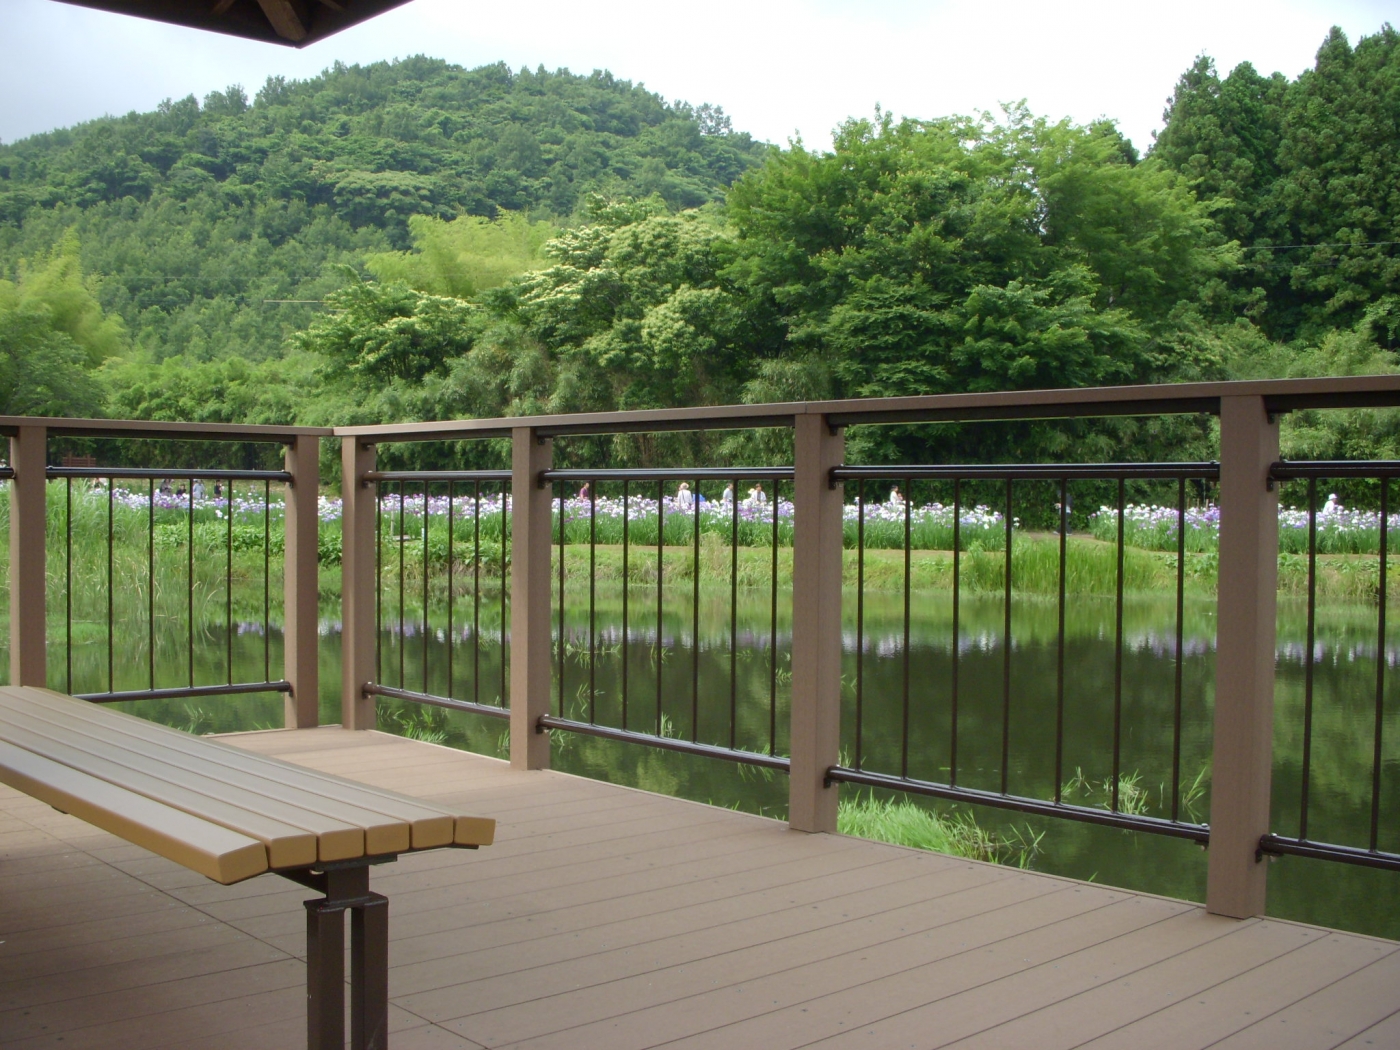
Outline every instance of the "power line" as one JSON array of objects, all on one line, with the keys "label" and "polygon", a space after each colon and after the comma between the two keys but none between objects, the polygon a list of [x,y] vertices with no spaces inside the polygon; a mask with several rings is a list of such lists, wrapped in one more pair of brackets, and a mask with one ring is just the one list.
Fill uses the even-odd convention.
[{"label": "power line", "polygon": [[1368,246],[1387,246],[1400,244],[1400,241],[1391,240],[1387,241],[1346,242],[1326,243],[1279,245],[1255,245],[1241,246],[1242,250],[1276,250],[1310,248],[1344,248]]}]

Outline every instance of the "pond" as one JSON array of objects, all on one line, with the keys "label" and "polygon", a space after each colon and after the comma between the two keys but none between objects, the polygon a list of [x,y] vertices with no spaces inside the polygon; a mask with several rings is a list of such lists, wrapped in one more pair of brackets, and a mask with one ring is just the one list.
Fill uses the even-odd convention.
[{"label": "pond", "polygon": [[[728,587],[702,586],[697,619],[690,586],[668,586],[659,619],[654,587],[632,587],[624,636],[622,584],[598,582],[590,647],[587,588],[569,585],[562,680],[554,705],[570,718],[590,717],[603,724],[622,725],[623,668],[627,668],[627,726],[643,731],[661,732],[727,746],[731,730],[730,684],[734,682],[733,739],[740,748],[786,753],[791,597],[780,593],[775,619],[767,589],[740,589],[737,623],[731,623]],[[869,770],[899,774],[902,764],[906,666],[909,698],[908,771],[910,776],[946,782],[951,762],[952,594],[930,589],[911,595],[907,644],[902,592],[868,591],[859,632],[853,593],[845,600],[843,763],[855,762],[857,669],[861,674],[860,761]],[[1387,671],[1380,848],[1400,851],[1400,699],[1395,674],[1400,638],[1390,637],[1378,653],[1375,605],[1337,602],[1318,609],[1310,835],[1317,840],[1365,845],[1369,834],[1376,660],[1385,660]],[[1170,816],[1176,699],[1175,596],[1136,595],[1124,604],[1120,796],[1137,812]],[[973,807],[975,820],[1007,843],[1031,844],[1034,869],[1187,899],[1204,899],[1206,854],[1188,842]],[[1105,806],[1111,785],[1116,617],[1112,599],[1071,597],[1066,616],[1063,749],[1059,781],[1067,801]],[[565,771],[776,817],[786,814],[786,777],[758,768],[555,731],[552,764]],[[1012,600],[1007,784],[1015,794],[1054,796],[1059,620],[1053,600],[1019,595]],[[502,682],[499,591],[483,590],[479,639],[458,605],[449,642],[445,608],[431,607],[425,636],[420,609],[407,608],[402,636],[395,611],[386,611],[381,681],[421,690],[426,650],[428,690],[445,692],[448,645],[453,653],[453,696],[497,704]],[[1001,782],[1003,684],[1008,652],[1001,599],[979,593],[962,599],[957,647],[959,679],[958,783],[996,791]],[[1270,870],[1270,914],[1391,937],[1400,937],[1400,898],[1393,874],[1320,861],[1284,857]],[[1208,820],[1215,605],[1208,598],[1187,598],[1183,630],[1179,804],[1182,820]],[[1306,612],[1300,601],[1280,598],[1273,829],[1295,834],[1299,810]],[[275,628],[265,637],[260,619],[236,625],[232,640],[212,616],[194,637],[197,680],[209,682],[231,677],[261,681],[264,659],[280,668],[282,639]],[[280,695],[128,703],[128,710],[197,732],[279,727],[283,715]],[[382,728],[501,756],[509,748],[503,720],[380,700]],[[89,621],[74,633],[74,690],[107,688],[106,623]],[[329,600],[322,610],[322,719],[339,718],[339,606]],[[146,687],[145,624],[127,640],[128,621],[118,615],[111,673],[118,689]],[[189,639],[175,617],[162,618],[157,631],[157,685],[179,685],[186,679]],[[51,683],[62,689],[67,673],[61,646],[51,650]],[[658,695],[657,638],[662,644]]]}]

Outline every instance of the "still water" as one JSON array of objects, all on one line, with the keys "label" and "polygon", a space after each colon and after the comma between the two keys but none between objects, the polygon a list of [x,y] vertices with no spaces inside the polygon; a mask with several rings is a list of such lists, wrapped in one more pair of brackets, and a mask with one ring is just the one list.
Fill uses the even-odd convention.
[{"label": "still water", "polygon": [[[590,626],[587,590],[568,592],[561,681],[554,707],[568,717],[616,726],[626,726],[725,745],[750,749],[785,754],[790,681],[791,602],[781,594],[775,615],[767,591],[740,591],[737,619],[731,617],[728,588],[702,589],[697,613],[688,585],[667,592],[659,617],[653,589],[630,591],[625,632],[621,586],[598,583]],[[1112,600],[1071,598],[1065,625],[1061,786],[1068,801],[1103,806],[1111,784],[1115,681],[1121,698],[1121,794],[1143,813],[1171,815],[1177,698],[1175,598],[1139,595],[1124,606],[1122,669],[1115,665],[1116,616]],[[953,644],[951,594],[934,591],[912,595],[907,633],[901,593],[867,593],[860,625],[853,595],[845,602],[843,763],[856,762],[858,679],[860,763],[869,770],[946,781],[954,757],[951,746]],[[1003,690],[1009,662],[1010,726],[1006,780],[1013,793],[1050,798],[1055,790],[1056,715],[1060,689],[1057,609],[1051,600],[1014,597],[1009,647],[999,597],[963,596],[958,635],[958,783],[996,791],[1001,785]],[[1310,837],[1365,846],[1369,835],[1377,664],[1386,665],[1379,848],[1400,851],[1400,636],[1378,643],[1373,605],[1320,607],[1317,625]],[[1198,901],[1204,897],[1206,853],[1193,843],[975,808],[977,821],[1002,836],[1040,841],[1034,869]],[[785,814],[786,777],[751,767],[556,731],[552,762],[560,770],[778,817]],[[382,682],[446,693],[448,647],[453,652],[452,696],[498,704],[501,694],[500,608],[495,594],[483,593],[479,633],[458,607],[449,639],[445,609],[406,608],[401,634],[396,610],[387,610],[381,644]],[[1400,938],[1400,894],[1394,873],[1286,857],[1270,868],[1271,914]],[[1215,624],[1213,600],[1187,600],[1182,635],[1178,803],[1181,819],[1207,821]],[[1275,726],[1274,829],[1295,834],[1299,820],[1306,624],[1303,605],[1281,600]],[[258,623],[205,627],[195,635],[196,681],[262,680],[265,659],[278,677],[282,637]],[[198,733],[281,726],[282,697],[262,695],[125,704],[133,712]],[[381,700],[381,726],[489,754],[504,754],[508,744],[503,720]],[[73,690],[105,690],[109,671],[105,624],[74,634]],[[339,719],[339,607],[328,604],[322,616],[322,721]],[[157,686],[187,681],[188,637],[173,627],[157,630]],[[149,676],[144,627],[135,643],[115,645],[110,668],[116,688],[145,688]],[[56,646],[50,657],[51,685],[66,687],[66,653]]]}]

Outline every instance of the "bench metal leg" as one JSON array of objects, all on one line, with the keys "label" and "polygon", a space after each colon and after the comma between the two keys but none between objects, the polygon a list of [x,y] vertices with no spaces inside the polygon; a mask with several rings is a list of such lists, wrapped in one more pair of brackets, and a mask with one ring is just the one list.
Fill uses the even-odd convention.
[{"label": "bench metal leg", "polygon": [[382,861],[377,857],[372,861],[325,866],[324,872],[283,871],[279,874],[324,893],[326,897],[305,902],[307,913],[307,1029],[309,1050],[344,1050],[344,912],[351,912],[351,1050],[387,1050],[388,997],[388,898],[369,891],[369,863]]}]

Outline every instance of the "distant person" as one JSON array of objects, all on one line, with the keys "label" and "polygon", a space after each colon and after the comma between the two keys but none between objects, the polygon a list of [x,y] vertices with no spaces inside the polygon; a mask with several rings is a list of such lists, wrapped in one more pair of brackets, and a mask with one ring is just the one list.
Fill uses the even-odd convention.
[{"label": "distant person", "polygon": [[203,500],[205,496],[205,487],[202,480],[196,479],[193,484],[192,488],[195,500]]},{"label": "distant person", "polygon": [[679,509],[684,510],[690,510],[694,505],[694,499],[689,486],[687,482],[681,482],[678,487],[676,498],[676,504]]},{"label": "distant person", "polygon": [[733,506],[735,496],[733,482],[729,482],[726,486],[721,497],[721,505],[727,507]]},{"label": "distant person", "polygon": [[888,499],[888,504],[893,507],[903,507],[905,500],[898,487],[899,486],[892,486]]},{"label": "distant person", "polygon": [[585,481],[582,485],[578,493],[578,500],[589,500],[591,491],[589,482]]},{"label": "distant person", "polygon": [[748,491],[747,503],[753,507],[761,507],[767,503],[768,498],[762,487],[761,482],[756,482],[753,488]]}]

